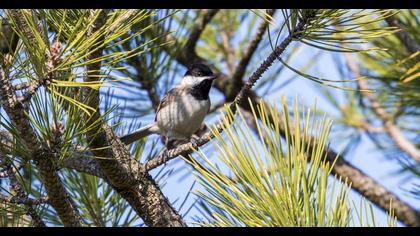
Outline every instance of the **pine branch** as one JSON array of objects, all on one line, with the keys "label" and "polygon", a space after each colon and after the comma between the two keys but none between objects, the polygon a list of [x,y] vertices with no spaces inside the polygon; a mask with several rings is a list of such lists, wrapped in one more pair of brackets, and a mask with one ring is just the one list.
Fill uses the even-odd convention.
[{"label": "pine branch", "polygon": [[[347,178],[351,183],[351,187],[376,205],[387,212],[391,209],[399,221],[401,221],[408,226],[416,227],[420,227],[420,212],[404,202],[398,197],[359,169],[348,162],[341,156],[339,155],[331,173],[336,174],[345,180]],[[331,164],[337,155],[338,154],[331,150],[327,150],[327,159]],[[392,198],[392,205],[390,208],[390,202]]]},{"label": "pine branch", "polygon": [[392,16],[385,18],[385,20],[389,26],[394,27],[396,27],[400,29],[401,30],[397,32],[396,35],[399,39],[405,46],[410,53],[411,54],[416,53],[414,52],[420,51],[420,45],[414,40],[409,35],[402,26],[400,20],[397,18],[393,16]]},{"label": "pine branch", "polygon": [[194,57],[196,45],[199,39],[199,38],[207,25],[216,14],[219,10],[220,9],[214,9],[206,10],[208,9],[204,10],[203,9],[204,13],[203,16],[199,19],[198,23],[195,24],[191,30],[188,41],[186,43],[182,51],[185,53],[186,57],[189,57],[190,55],[194,55],[191,57]]},{"label": "pine branch", "polygon": [[6,167],[7,174],[9,178],[11,190],[16,194],[10,198],[2,195],[0,197],[0,201],[8,203],[23,204],[26,210],[26,215],[30,216],[35,226],[40,227],[44,227],[46,226],[42,219],[32,206],[35,205],[47,202],[48,198],[34,200],[28,198],[28,194],[24,190],[22,185],[17,179],[15,173],[9,160],[4,157],[6,163],[5,167]]},{"label": "pine branch", "polygon": [[[33,205],[38,205],[48,203],[48,197],[42,197],[38,199],[29,198],[27,197],[18,199],[13,197],[11,198],[5,195],[0,193],[0,202],[2,202],[10,204],[19,204],[32,206]],[[16,173],[15,171],[12,173]]]},{"label": "pine branch", "polygon": [[[38,80],[31,83],[26,82],[19,84],[14,87],[15,91],[17,90],[26,89],[26,90],[22,97],[18,98],[19,102],[24,103],[28,102],[36,93],[40,87],[47,86],[51,82],[52,78],[52,71],[57,63],[59,59],[61,48],[61,43],[55,42],[47,52],[46,72],[44,78],[38,78]],[[32,31],[32,29],[25,20],[24,14],[20,11],[16,10],[10,10],[11,15],[23,31],[33,45],[37,44],[36,37]],[[48,40],[45,36],[42,26],[39,20],[39,16],[35,10],[31,10],[31,14],[32,14],[36,23],[36,26],[45,44],[47,44]]]},{"label": "pine branch", "polygon": [[[25,111],[23,103],[19,101],[12,86],[8,76],[2,68],[0,71],[0,98],[2,105],[11,121],[12,125],[17,129],[19,137],[21,138],[25,145],[31,153],[31,159],[33,159],[40,173],[42,182],[44,183],[51,204],[57,212],[58,215],[65,226],[80,226],[80,217],[74,205],[62,183],[60,178],[58,175],[53,161],[54,155],[44,142],[39,140],[35,132],[30,123],[29,119],[24,112]],[[25,24],[22,26],[27,26],[20,17],[21,11],[12,10],[12,15],[18,23]],[[33,35],[29,28],[25,31],[29,39]]]},{"label": "pine branch", "polygon": [[[245,73],[249,63],[264,35],[267,29],[269,22],[263,19],[258,28],[256,33],[251,41],[248,46],[244,54],[237,65],[232,77],[231,81],[233,81],[233,87],[241,87],[242,85],[242,77],[243,77]],[[270,9],[272,10],[268,10],[267,14],[271,16],[275,14],[276,10],[274,9]],[[229,95],[227,99],[229,102]]]},{"label": "pine branch", "polygon": [[[95,156],[106,157],[108,159],[96,159],[103,173],[113,188],[125,199],[126,199],[148,226],[186,226],[186,224],[182,219],[163,194],[153,179],[135,159],[131,158],[125,146],[114,133],[111,127],[101,120],[99,112],[99,92],[96,90],[86,89],[84,93],[87,99],[87,104],[97,110],[88,121],[92,125],[96,125],[92,123],[98,121],[97,130],[93,130],[87,134],[92,152]],[[107,11],[102,11],[88,32],[92,33],[102,27],[106,21]],[[93,71],[100,71],[101,63],[99,60],[97,63],[90,64],[87,69],[87,75],[84,81],[91,81],[95,79]],[[102,48],[88,55],[87,60],[92,60],[102,55]],[[102,147],[112,147],[105,149]]]},{"label": "pine branch", "polygon": [[88,174],[94,176],[101,178],[107,181],[107,177],[103,173],[97,159],[95,158],[93,153],[90,152],[74,150],[71,157],[67,157],[57,164],[60,168],[65,168]]},{"label": "pine branch", "polygon": [[[420,150],[410,141],[404,137],[400,128],[396,125],[391,117],[385,110],[380,103],[377,98],[373,93],[365,92],[369,90],[368,86],[365,79],[361,78],[362,79],[357,80],[359,86],[363,91],[361,92],[363,96],[367,98],[371,104],[372,109],[378,118],[382,121],[384,129],[392,140],[396,143],[398,147],[409,155],[413,159],[418,162],[420,162]],[[345,55],[347,65],[350,69],[356,78],[361,77],[359,68],[353,60],[350,54]]]}]

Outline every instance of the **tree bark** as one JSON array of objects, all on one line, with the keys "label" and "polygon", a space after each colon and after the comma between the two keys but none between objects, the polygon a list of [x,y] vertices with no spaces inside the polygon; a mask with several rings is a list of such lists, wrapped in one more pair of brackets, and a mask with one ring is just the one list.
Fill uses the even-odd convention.
[{"label": "tree bark", "polygon": [[[153,179],[135,159],[131,158],[126,147],[115,134],[110,126],[103,121],[99,113],[99,91],[87,88],[84,92],[86,100],[86,104],[97,110],[88,120],[89,125],[95,125],[96,128],[87,133],[88,138],[90,141],[89,146],[95,156],[106,157],[106,159],[98,159],[97,162],[112,187],[125,199],[126,199],[148,226],[187,226],[181,217],[171,205]],[[88,65],[85,81],[93,81],[97,79],[92,72],[100,71],[101,65],[101,61]],[[93,32],[103,26],[107,16],[107,11],[102,11],[88,32]],[[102,56],[102,49],[99,49],[89,55],[87,61]]]}]

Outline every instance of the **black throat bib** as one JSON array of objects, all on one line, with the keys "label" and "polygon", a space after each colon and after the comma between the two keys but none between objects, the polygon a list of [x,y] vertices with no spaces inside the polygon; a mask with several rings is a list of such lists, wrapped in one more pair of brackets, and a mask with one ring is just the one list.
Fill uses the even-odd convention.
[{"label": "black throat bib", "polygon": [[212,80],[210,79],[206,79],[201,82],[193,87],[190,91],[191,95],[198,100],[205,100],[209,99],[209,92],[212,85]]}]

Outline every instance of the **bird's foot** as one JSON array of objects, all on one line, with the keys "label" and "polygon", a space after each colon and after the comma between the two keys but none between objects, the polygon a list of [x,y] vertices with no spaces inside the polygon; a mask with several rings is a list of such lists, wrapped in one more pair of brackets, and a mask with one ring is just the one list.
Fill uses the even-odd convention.
[{"label": "bird's foot", "polygon": [[163,151],[162,158],[163,156],[162,160],[164,164],[165,163],[168,161],[169,154],[169,151],[166,147]]},{"label": "bird's foot", "polygon": [[194,134],[190,137],[190,141],[192,145],[193,143],[193,146],[198,146],[198,142],[200,139],[201,138]]}]

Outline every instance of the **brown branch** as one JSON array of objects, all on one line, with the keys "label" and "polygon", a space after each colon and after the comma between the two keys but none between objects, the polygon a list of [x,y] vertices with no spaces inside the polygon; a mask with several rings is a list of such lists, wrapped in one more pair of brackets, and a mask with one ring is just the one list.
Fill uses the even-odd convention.
[{"label": "brown branch", "polygon": [[189,55],[195,54],[195,48],[201,34],[204,30],[207,25],[216,14],[219,10],[220,9],[213,9],[207,10],[208,9],[204,10],[204,15],[199,20],[193,27],[189,36],[189,38],[184,47],[182,51],[184,52],[187,57],[189,57]]},{"label": "brown branch", "polygon": [[[24,189],[22,185],[17,179],[15,173],[9,160],[5,160],[6,162],[6,168],[8,172],[9,182],[10,180],[10,186],[15,195],[9,199],[3,202],[12,203],[23,204],[26,210],[26,215],[29,215],[32,219],[33,222],[35,226],[40,227],[44,227],[46,226],[42,219],[32,206],[36,204],[32,204],[34,203],[38,203],[36,201],[32,201],[28,198],[28,194],[24,191]],[[1,199],[0,201],[2,201],[5,199]]]},{"label": "brown branch", "polygon": [[389,26],[394,27],[396,27],[400,29],[401,30],[397,32],[396,35],[399,39],[405,46],[409,52],[411,54],[416,53],[414,52],[420,51],[420,45],[414,40],[409,35],[402,26],[400,20],[397,18],[393,16],[392,16],[385,18],[385,20]]},{"label": "brown branch", "polygon": [[385,131],[384,127],[379,127],[373,126],[365,120],[365,121],[362,122],[358,127],[366,131],[366,132],[373,133],[384,133]]},{"label": "brown branch", "polygon": [[[86,89],[85,94],[87,97],[87,104],[97,110],[88,121],[98,129],[87,133],[92,153],[96,156],[103,157],[107,159],[97,159],[97,162],[110,184],[134,209],[148,226],[186,226],[186,224],[182,219],[163,194],[153,179],[135,159],[131,158],[125,146],[114,133],[111,127],[101,120],[99,112],[99,92],[95,90]],[[103,10],[94,23],[92,27],[88,30],[88,34],[94,32],[103,26],[107,16],[107,12]],[[101,65],[101,61],[91,64],[87,68],[87,75],[84,81],[91,81],[95,79],[93,72],[100,71]],[[87,60],[91,60],[102,56],[102,50],[100,49],[89,54]],[[93,122],[100,121],[95,124]]]},{"label": "brown branch", "polygon": [[232,32],[227,30],[227,29],[224,28],[220,30],[220,35],[222,39],[221,45],[219,46],[221,49],[225,57],[225,59],[229,73],[227,74],[231,74],[234,73],[235,65],[235,52],[233,48],[230,43],[230,39],[232,34]]},{"label": "brown branch", "polygon": [[48,84],[48,80],[49,81],[52,79],[48,77],[32,83],[27,88],[27,90],[23,96],[18,98],[19,102],[24,103],[28,102],[36,93],[40,87],[42,87]]},{"label": "brown branch", "polygon": [[[238,105],[245,103],[245,99],[253,86],[257,81],[263,74],[284,51],[288,45],[289,45],[293,38],[295,38],[297,33],[303,30],[307,21],[305,19],[302,21],[300,21],[294,31],[285,38],[279,46],[277,46],[261,64],[244,85],[236,96],[234,100],[229,107],[233,114],[235,113]],[[190,153],[194,150],[210,141],[214,136],[212,132],[208,131],[197,141],[193,145],[191,142],[182,145],[170,150],[164,152],[158,156],[154,158],[145,164],[146,171],[149,171],[165,163],[170,160],[175,158],[180,155],[185,156]],[[215,126],[219,132],[223,132],[224,125],[220,123]],[[311,17],[309,14],[307,17]]]},{"label": "brown branch", "polygon": [[[79,147],[77,147],[70,151],[71,155],[70,157],[67,157],[62,160],[57,162],[56,165],[61,168],[65,168],[74,170],[104,179],[106,181],[106,176],[102,172],[97,161],[97,160],[92,152],[87,151]],[[6,131],[0,131],[0,155],[7,155],[12,154],[12,146],[14,145],[11,140],[13,138],[12,134],[11,134]],[[8,176],[7,170],[0,172],[0,178],[7,178]],[[16,164],[14,170],[12,171],[16,172],[25,166],[21,164]]]},{"label": "brown branch", "polygon": [[3,202],[11,204],[15,204],[30,205],[38,205],[48,203],[48,197],[42,197],[38,199],[29,198],[23,199],[11,198],[5,195],[0,193],[0,202]]},{"label": "brown branch", "polygon": [[23,82],[18,84],[14,86],[13,85],[13,90],[16,91],[26,89],[28,89],[30,85],[28,82]]},{"label": "brown branch", "polygon": [[[5,170],[1,172],[0,173],[0,178],[8,178],[10,173],[10,171],[6,169],[7,170]],[[23,166],[23,165],[18,164],[14,166],[16,167],[12,169],[12,171],[15,175]],[[1,153],[0,153],[1,156],[3,154]]]},{"label": "brown branch", "polygon": [[[359,86],[362,90],[362,95],[368,99],[372,107],[373,111],[376,115],[382,122],[385,130],[389,136],[397,145],[401,150],[407,153],[410,157],[420,163],[420,150],[410,141],[404,137],[400,128],[396,125],[391,117],[385,110],[377,98],[373,93],[365,92],[370,89],[367,84],[365,79],[360,79],[357,81]],[[350,54],[345,54],[346,63],[356,78],[361,76],[359,68],[353,60]]]},{"label": "brown branch", "polygon": [[[375,181],[356,167],[345,161],[339,161],[345,159],[341,156],[338,156],[338,161],[337,166],[333,168],[334,173],[341,177],[342,180],[348,179],[352,184],[352,188],[356,191],[365,196],[377,206],[387,212],[389,208],[389,200],[386,204],[380,199],[390,199],[392,198],[395,203],[393,209],[398,219],[404,222],[408,225],[414,226],[419,224],[419,213],[413,208],[399,199],[396,195],[386,189],[379,183]],[[179,43],[169,33],[164,40],[175,42],[172,46],[162,46],[171,57],[175,58],[178,62],[186,67],[189,67],[189,59],[194,58],[195,61],[207,62],[205,59],[200,57],[195,53],[189,58],[182,53],[177,53],[176,49],[180,47]],[[230,89],[239,89],[234,87],[230,88],[226,86],[229,82],[230,78],[215,67],[212,67],[213,72],[218,75],[215,85],[216,88],[225,95],[230,94],[229,88]],[[249,96],[249,97],[253,106],[258,105],[261,98],[251,90]],[[324,153],[334,157],[336,156],[333,150],[326,148]],[[251,111],[250,105],[246,103],[241,106],[245,110]],[[155,35],[162,31],[162,28],[160,28],[156,25],[161,31],[152,31]],[[370,184],[365,186],[365,182]],[[369,189],[364,188],[368,185]],[[267,104],[265,105],[268,107],[271,105]],[[283,135],[286,133],[282,130]],[[379,193],[379,195],[375,195],[375,193]]]},{"label": "brown branch", "polygon": [[[389,213],[391,198],[392,200],[392,204],[391,209],[396,217],[401,221],[408,226],[416,227],[420,227],[420,212],[404,202],[398,197],[367,175],[362,171],[345,160],[342,156],[339,156],[333,168],[332,173],[342,177],[344,181],[347,178],[351,183],[351,188],[358,192],[379,207]],[[331,164],[337,155],[338,154],[329,149],[327,159]]]},{"label": "brown branch", "polygon": [[[259,26],[256,33],[251,41],[248,46],[244,54],[240,60],[234,72],[231,80],[234,84],[231,86],[237,87],[242,85],[242,77],[243,77],[245,73],[249,63],[264,35],[266,31],[268,24],[269,24],[267,20],[262,20],[262,21]],[[271,16],[275,15],[275,9],[271,9],[266,13]]]},{"label": "brown branch", "polygon": [[83,152],[76,150],[72,152],[72,156],[70,157],[65,158],[60,162],[57,165],[61,168],[65,168],[74,170],[94,176],[107,180],[106,176],[103,174],[98,162],[93,153]]}]

